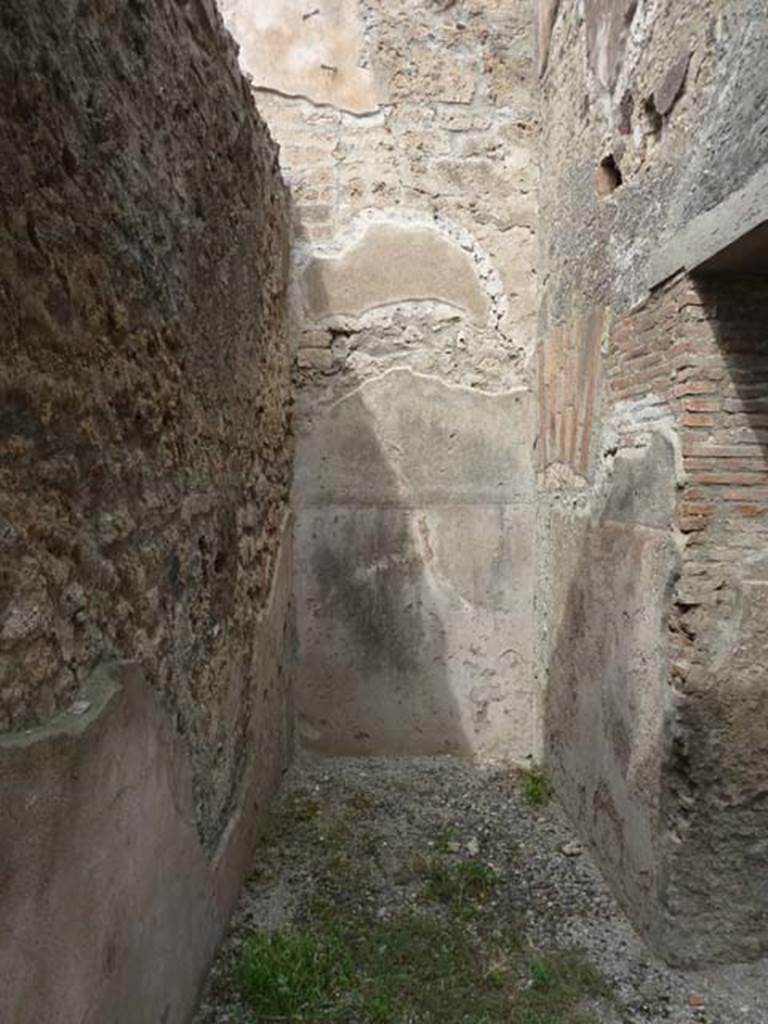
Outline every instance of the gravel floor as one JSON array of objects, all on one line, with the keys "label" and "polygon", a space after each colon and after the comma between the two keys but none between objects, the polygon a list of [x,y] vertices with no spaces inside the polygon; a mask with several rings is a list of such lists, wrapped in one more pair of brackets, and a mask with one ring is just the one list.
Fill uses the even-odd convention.
[{"label": "gravel floor", "polygon": [[255,930],[278,930],[304,918],[311,899],[326,894],[363,913],[385,918],[422,900],[418,868],[435,856],[452,859],[472,858],[494,870],[497,880],[490,906],[500,921],[515,918],[532,948],[546,950],[582,948],[607,980],[612,996],[609,1007],[595,1009],[595,1022],[650,1024],[768,1024],[768,966],[766,962],[693,973],[674,972],[653,958],[632,930],[606,888],[591,859],[576,840],[556,802],[533,808],[526,802],[521,776],[500,765],[479,766],[455,758],[299,761],[288,774],[228,938],[214,966],[196,1024],[224,1024],[258,1019],[245,1014],[232,985],[232,966],[245,939]]}]

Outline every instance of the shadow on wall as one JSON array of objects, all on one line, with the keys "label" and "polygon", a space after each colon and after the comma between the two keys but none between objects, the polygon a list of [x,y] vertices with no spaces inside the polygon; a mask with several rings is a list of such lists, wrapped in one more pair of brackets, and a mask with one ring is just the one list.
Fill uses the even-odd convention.
[{"label": "shadow on wall", "polygon": [[[450,681],[445,628],[434,565],[433,532],[436,524],[432,509],[418,507],[414,488],[398,473],[397,464],[385,447],[375,409],[367,402],[362,380],[346,369],[345,397],[323,416],[323,423],[314,422],[298,433],[293,502],[296,515],[295,596],[297,611],[297,732],[306,748],[333,755],[471,753]],[[314,300],[324,309],[328,295],[317,293]],[[319,385],[316,377],[305,388],[305,396]],[[403,423],[399,435],[408,437],[408,425]],[[418,429],[418,409],[411,428]],[[402,452],[394,453],[402,465]]]},{"label": "shadow on wall", "polygon": [[680,695],[662,794],[665,826],[672,837],[665,901],[676,910],[670,922],[672,948],[689,927],[700,935],[702,959],[747,959],[764,954],[768,944],[764,928],[768,909],[768,852],[763,839],[768,827],[768,492],[768,277],[734,275],[699,278],[694,284],[701,300],[700,320],[689,327],[694,362],[701,366],[694,428],[685,434],[687,537],[683,598],[675,603],[671,623],[677,651],[675,685]]},{"label": "shadow on wall", "polygon": [[694,284],[701,303],[685,299],[673,327],[677,376],[673,402],[682,449],[682,478],[675,469],[675,450],[663,427],[651,433],[647,446],[618,452],[602,511],[580,519],[560,505],[551,513],[554,625],[545,704],[547,761],[564,804],[596,852],[597,860],[637,927],[669,962],[690,965],[748,959],[765,954],[768,899],[768,852],[763,839],[768,828],[768,647],[768,285],[765,278],[704,278]]},{"label": "shadow on wall", "polygon": [[676,502],[675,452],[668,437],[655,433],[646,449],[619,454],[615,460],[610,492],[602,511],[590,519],[579,519],[558,508],[552,514],[558,519],[552,526],[554,581],[553,603],[558,615],[549,659],[544,707],[546,761],[558,791],[573,820],[593,846],[602,869],[637,926],[650,938],[656,926],[654,897],[659,883],[658,829],[660,778],[668,700],[668,656],[666,646],[666,621],[680,562],[670,529]]},{"label": "shadow on wall", "polygon": [[[712,440],[720,444],[729,436],[733,445],[743,445],[743,451],[732,456],[740,460],[734,471],[737,475],[731,486],[741,488],[746,498],[749,487],[763,482],[751,479],[743,480],[741,475],[764,472],[768,463],[768,272],[752,275],[737,273],[696,277],[692,281],[701,301],[702,324],[711,330],[715,344],[711,349],[702,347],[700,354],[712,367],[706,379],[711,381],[710,390],[703,396],[714,395],[712,408],[706,410],[715,418],[708,424]],[[716,376],[720,365],[725,370],[725,378]],[[721,436],[720,430],[730,430],[729,434]],[[742,518],[751,519],[742,508]],[[753,460],[747,465],[741,461],[749,458]],[[764,243],[768,250],[768,237]]]}]

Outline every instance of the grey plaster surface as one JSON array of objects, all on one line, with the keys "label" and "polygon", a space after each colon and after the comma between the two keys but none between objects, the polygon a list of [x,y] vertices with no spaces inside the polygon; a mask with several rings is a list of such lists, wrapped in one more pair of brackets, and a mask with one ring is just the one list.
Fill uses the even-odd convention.
[{"label": "grey plaster surface", "polygon": [[533,525],[530,394],[522,391],[493,395],[396,370],[366,384],[331,408],[299,445],[295,485],[297,519],[295,584],[298,645],[296,692],[299,736],[306,745],[325,753],[496,753],[522,761],[532,750],[535,708],[532,678]]},{"label": "grey plaster surface", "polygon": [[768,271],[768,259],[764,253],[768,247],[763,236],[759,236],[747,258],[720,266],[716,258],[752,233],[757,232],[768,223],[768,164],[756,172],[743,187],[732,193],[714,207],[695,217],[667,241],[653,257],[649,266],[649,284],[653,287],[681,271],[717,272],[721,269],[734,269],[748,272],[752,269],[763,273]]}]

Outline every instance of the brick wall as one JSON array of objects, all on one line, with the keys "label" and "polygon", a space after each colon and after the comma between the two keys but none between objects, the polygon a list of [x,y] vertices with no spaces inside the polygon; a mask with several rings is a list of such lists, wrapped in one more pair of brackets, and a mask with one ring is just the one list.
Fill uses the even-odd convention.
[{"label": "brick wall", "polygon": [[[538,22],[541,94],[540,258],[539,463],[536,622],[544,710],[543,751],[566,804],[632,918],[661,952],[688,963],[750,956],[765,948],[767,900],[758,883],[768,868],[756,837],[764,834],[768,717],[764,681],[768,659],[764,420],[765,285],[744,279],[710,284],[667,276],[699,263],[683,236],[704,212],[733,229],[729,202],[765,165],[766,22],[758,0],[726,6],[714,0],[639,5],[618,1],[585,4],[541,3]],[[597,368],[582,378],[578,355],[583,319],[608,309]],[[608,191],[598,180],[607,160],[620,170]],[[669,246],[676,256],[659,271],[659,259]]]},{"label": "brick wall", "polygon": [[641,310],[619,321],[613,331],[606,373],[609,398],[614,406],[621,447],[630,448],[646,442],[648,430],[661,420],[670,419],[679,431],[683,476],[677,504],[677,524],[685,540],[682,574],[676,592],[677,617],[671,623],[674,652],[673,679],[677,686],[696,685],[709,670],[712,648],[706,637],[706,621],[718,615],[724,584],[768,538],[768,285],[757,280],[699,281],[682,278],[649,299]]},{"label": "brick wall", "polygon": [[567,323],[558,325],[541,345],[538,354],[539,435],[538,446],[538,463],[541,470],[556,463],[569,466],[574,472],[586,477],[589,473],[595,408],[599,397],[602,371],[601,346],[608,319],[608,310],[597,309],[584,316],[578,316]]},{"label": "brick wall", "polygon": [[604,870],[638,926],[668,958],[689,962],[757,955],[764,947],[764,901],[757,872],[743,873],[744,858],[765,862],[757,839],[766,829],[760,808],[766,787],[768,622],[768,284],[757,278],[695,280],[681,276],[650,295],[642,305],[611,321],[601,307],[554,328],[542,346],[539,365],[540,522],[553,540],[538,553],[542,569],[553,581],[540,605],[546,621],[545,751],[559,792],[596,849]]}]

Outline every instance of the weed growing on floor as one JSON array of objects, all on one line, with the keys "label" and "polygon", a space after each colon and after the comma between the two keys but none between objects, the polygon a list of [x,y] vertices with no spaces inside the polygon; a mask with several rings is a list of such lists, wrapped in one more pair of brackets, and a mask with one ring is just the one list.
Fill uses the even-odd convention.
[{"label": "weed growing on floor", "polygon": [[579,1014],[577,1008],[587,1000],[595,1001],[609,998],[608,987],[597,969],[584,955],[577,951],[561,951],[546,957],[534,957],[529,964],[530,978],[529,985],[522,987],[514,999],[512,1012],[507,1024],[559,1024],[564,1021],[570,1024],[590,1024],[594,1018]]},{"label": "weed growing on floor", "polygon": [[403,913],[386,922],[330,922],[273,936],[257,935],[246,942],[237,971],[242,996],[259,1021],[280,1020],[297,1024],[402,1024],[406,1022],[439,1024],[577,1024],[576,1010],[585,998],[604,995],[604,985],[595,969],[577,953],[561,953],[529,961],[527,978],[525,957],[514,943],[508,954],[496,950],[491,957],[483,943],[457,924],[423,912]]},{"label": "weed growing on floor", "polygon": [[578,952],[559,951],[547,957],[530,955],[516,928],[500,929],[498,919],[487,914],[486,902],[497,884],[496,870],[479,860],[451,861],[435,858],[423,864],[420,907],[383,918],[315,894],[306,904],[301,923],[273,936],[256,934],[245,943],[235,972],[243,1004],[256,1014],[248,1024],[282,1021],[286,1024],[579,1024],[578,1007],[587,999],[604,995],[604,985],[597,970]]},{"label": "weed growing on floor", "polygon": [[429,899],[453,906],[455,910],[460,911],[477,902],[484,902],[493,891],[497,881],[496,871],[490,866],[478,860],[470,860],[455,862],[436,857],[424,863],[422,874],[425,881],[425,894]]},{"label": "weed growing on floor", "polygon": [[348,988],[353,971],[349,950],[332,930],[320,932],[300,931],[272,935],[256,934],[245,943],[238,967],[238,982],[246,1003],[260,1016],[300,1021],[307,1019],[305,1015],[322,1016],[332,1010],[341,993]]},{"label": "weed growing on floor", "polygon": [[525,774],[523,784],[523,794],[527,803],[532,806],[546,806],[554,796],[554,788],[540,767],[534,765]]},{"label": "weed growing on floor", "polygon": [[[366,793],[353,792],[346,799],[316,807],[314,797],[294,801],[290,811],[299,813],[292,827],[313,850],[312,886],[303,891],[283,929],[271,934],[259,932],[240,939],[222,983],[235,998],[228,1021],[239,1024],[594,1024],[593,1001],[603,999],[605,987],[596,969],[577,951],[562,950],[536,955],[526,943],[524,919],[506,900],[504,880],[515,856],[514,852],[497,867],[478,856],[466,856],[470,845],[459,831],[446,823],[428,849],[393,845],[380,809]],[[532,803],[545,803],[552,791],[541,773],[531,773]],[[588,1006],[590,1017],[578,1016]]]},{"label": "weed growing on floor", "polygon": [[448,827],[440,830],[435,836],[433,842],[434,848],[438,853],[445,854],[452,852],[453,848],[458,848],[459,832],[454,828]]}]

